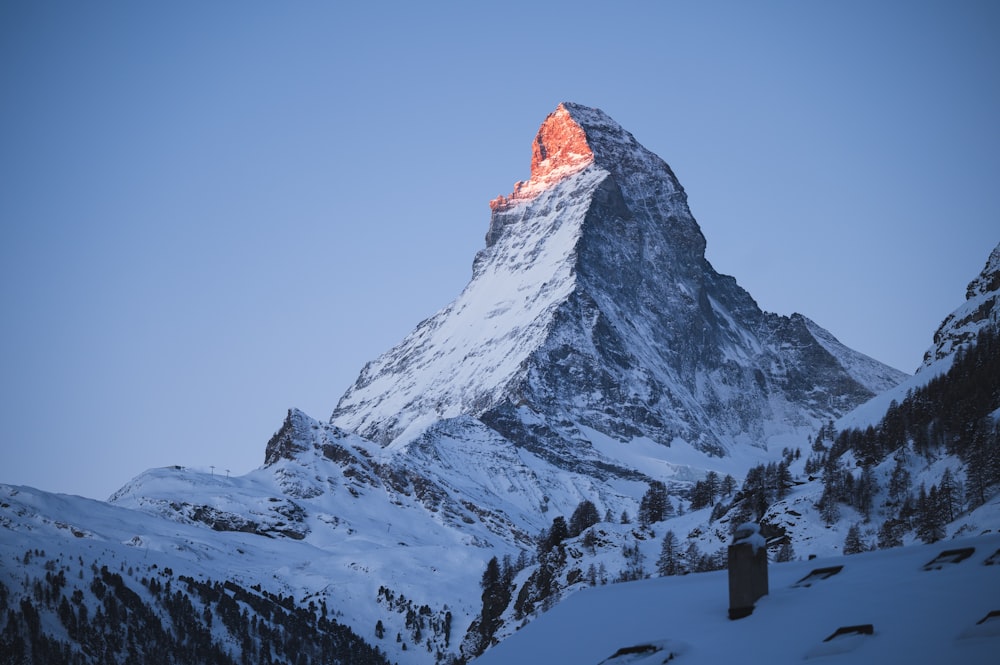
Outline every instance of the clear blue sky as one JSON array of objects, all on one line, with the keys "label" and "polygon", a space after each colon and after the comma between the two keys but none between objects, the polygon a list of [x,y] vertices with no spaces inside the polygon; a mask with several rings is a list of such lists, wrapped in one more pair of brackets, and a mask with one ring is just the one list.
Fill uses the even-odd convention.
[{"label": "clear blue sky", "polygon": [[917,367],[939,321],[964,299],[964,290],[1000,237],[1000,4],[993,2],[575,2],[284,3],[268,2],[3,2],[0,17],[0,481],[102,498],[148,467],[177,464],[243,473],[262,463],[265,444],[291,405],[324,419],[364,365],[461,292],[488,226],[488,201],[528,175],[531,140],[541,121],[562,100],[601,107],[671,165],[685,187],[716,270],[733,275],[769,311],[806,314],[851,346],[909,372]]}]

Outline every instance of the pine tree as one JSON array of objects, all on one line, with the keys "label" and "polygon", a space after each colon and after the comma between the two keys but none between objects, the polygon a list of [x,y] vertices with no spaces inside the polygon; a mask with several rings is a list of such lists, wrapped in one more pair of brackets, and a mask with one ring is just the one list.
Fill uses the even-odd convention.
[{"label": "pine tree", "polygon": [[895,464],[890,478],[888,490],[888,499],[894,504],[900,504],[910,495],[911,489],[911,477],[907,463],[906,448],[900,448],[895,457]]},{"label": "pine tree", "polygon": [[879,488],[873,472],[871,466],[864,466],[859,480],[855,487],[855,507],[864,515],[866,523],[870,519],[875,497]]},{"label": "pine tree", "polygon": [[[1000,480],[1000,422],[994,422],[992,417],[986,417],[979,421],[971,435],[971,443],[961,456],[966,462],[966,495],[969,508],[985,504],[989,488]],[[996,389],[999,396],[1000,389]]]},{"label": "pine tree", "polygon": [[878,532],[878,548],[885,549],[902,546],[903,543],[902,538],[904,525],[899,519],[887,519],[881,525]]},{"label": "pine tree", "polygon": [[915,528],[917,537],[926,543],[932,543],[942,539],[945,535],[941,509],[939,504],[937,487],[932,484],[931,491],[927,491],[924,486],[921,486],[917,501],[915,518],[916,522]]},{"label": "pine tree", "polygon": [[540,535],[539,550],[539,554],[543,555],[562,543],[569,535],[569,530],[564,516],[558,516],[553,519],[550,529],[544,532]]},{"label": "pine tree", "polygon": [[842,550],[844,555],[854,554],[866,551],[867,547],[861,538],[860,527],[855,522],[849,529]]},{"label": "pine tree", "polygon": [[788,540],[780,545],[775,557],[775,562],[789,562],[795,559],[796,557],[793,547],[790,540]]},{"label": "pine tree", "polygon": [[638,515],[639,523],[645,526],[662,521],[665,515],[666,507],[668,500],[666,487],[664,483],[660,481],[651,481],[648,489],[641,499],[639,511]]},{"label": "pine tree", "polygon": [[789,468],[789,461],[783,460],[778,466],[774,484],[776,496],[779,500],[785,498],[793,485],[794,481]]},{"label": "pine tree", "polygon": [[663,520],[667,519],[676,515],[675,509],[673,504],[668,497],[665,498],[664,508],[662,518]]},{"label": "pine tree", "polygon": [[939,481],[938,488],[938,502],[942,517],[943,522],[953,522],[960,509],[960,491],[950,469],[946,468]]},{"label": "pine tree", "polygon": [[965,473],[966,477],[966,499],[971,509],[984,504],[986,500],[986,492],[992,481],[990,469],[992,461],[989,454],[989,450],[979,441],[975,441],[965,455],[966,461]]},{"label": "pine tree", "polygon": [[701,571],[702,554],[696,542],[690,540],[683,554],[681,562],[682,572],[697,572]]},{"label": "pine tree", "polygon": [[[511,598],[510,587],[505,584],[499,563],[496,557],[492,557],[488,562],[481,581],[482,595],[482,607],[479,625],[479,631],[482,638],[480,644],[484,647],[489,644],[500,625],[502,615],[509,603]],[[414,638],[419,641],[419,635]]]},{"label": "pine tree", "polygon": [[706,481],[699,480],[694,483],[689,494],[691,510],[697,510],[706,507],[712,503],[712,494]]},{"label": "pine tree", "polygon": [[821,518],[827,526],[831,526],[837,522],[840,518],[840,509],[839,504],[834,495],[832,490],[825,488],[818,505]]},{"label": "pine tree", "polygon": [[517,570],[514,562],[510,554],[505,554],[501,566],[501,584],[505,587],[512,587]]},{"label": "pine tree", "polygon": [[756,519],[760,519],[765,513],[771,501],[771,493],[768,480],[768,468],[764,465],[758,465],[748,470],[742,489],[744,497],[744,504],[750,511]]},{"label": "pine tree", "polygon": [[714,505],[716,497],[718,496],[720,489],[720,481],[718,475],[715,471],[708,471],[705,478],[705,484],[710,506]]},{"label": "pine tree", "polygon": [[596,506],[590,500],[584,500],[579,503],[571,517],[568,526],[568,533],[569,537],[575,537],[591,526],[598,523],[600,519]]},{"label": "pine tree", "polygon": [[737,484],[732,475],[728,474],[721,480],[720,491],[721,496],[730,497],[736,490]]},{"label": "pine tree", "polygon": [[681,571],[680,562],[680,546],[677,538],[673,531],[669,530],[663,536],[660,555],[656,563],[657,571],[660,576],[678,575]]}]

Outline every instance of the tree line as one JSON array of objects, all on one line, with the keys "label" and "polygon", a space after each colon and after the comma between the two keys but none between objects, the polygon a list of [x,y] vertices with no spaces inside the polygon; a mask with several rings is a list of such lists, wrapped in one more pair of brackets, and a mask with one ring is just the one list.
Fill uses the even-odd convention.
[{"label": "tree line", "polygon": [[[832,524],[841,518],[840,505],[855,507],[866,522],[872,517],[875,496],[884,490],[886,514],[874,543],[863,543],[857,529],[848,534],[845,551],[862,551],[874,546],[887,547],[902,545],[903,535],[911,530],[923,542],[934,542],[945,536],[945,527],[962,512],[983,505],[1000,480],[1000,422],[996,416],[1000,407],[1000,326],[986,326],[978,333],[975,344],[957,350],[950,369],[929,381],[925,386],[908,391],[902,402],[893,401],[878,424],[862,429],[852,428],[836,433],[832,423],[819,431],[806,467],[807,473],[820,473],[824,488],[818,507],[825,523]],[[910,472],[914,455],[930,460],[941,454],[956,456],[961,462],[961,477],[947,467],[935,484],[914,488]],[[892,456],[894,464],[885,487],[881,487],[872,469]],[[847,452],[851,452],[861,470],[858,475],[844,461]]]},{"label": "tree line", "polygon": [[[31,561],[45,557],[44,552],[29,550],[19,562],[28,569],[13,589],[0,582],[0,606],[8,609],[0,618],[0,665],[111,665],[119,663],[219,665],[307,665],[335,662],[381,665],[388,664],[382,653],[328,615],[325,602],[304,607],[289,596],[274,595],[256,586],[249,590],[231,581],[221,582],[174,575],[170,568],[149,567],[140,579],[132,567],[113,570],[94,561],[87,570],[82,560],[45,559],[45,575],[35,574]],[[63,632],[44,629],[58,624]],[[228,638],[219,640],[220,626]]]}]

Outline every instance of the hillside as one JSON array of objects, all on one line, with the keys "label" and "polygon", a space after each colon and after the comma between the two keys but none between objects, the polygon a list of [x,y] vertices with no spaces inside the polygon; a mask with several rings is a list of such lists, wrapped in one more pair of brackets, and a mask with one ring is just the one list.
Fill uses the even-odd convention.
[{"label": "hillside", "polygon": [[[994,527],[988,535],[930,546],[914,546],[846,557],[831,557],[769,566],[770,593],[759,600],[751,616],[733,621],[727,619],[728,581],[725,571],[631,582],[579,591],[475,661],[479,665],[511,663],[550,663],[658,665],[674,658],[680,663],[766,662],[770,663],[817,662],[862,664],[947,662],[984,665],[995,661],[1000,638],[1000,536]],[[974,551],[961,562],[929,565],[946,552],[968,548]],[[841,566],[842,570],[828,578],[801,582],[816,570]],[[872,633],[855,632],[833,637],[840,628],[869,625]]]}]

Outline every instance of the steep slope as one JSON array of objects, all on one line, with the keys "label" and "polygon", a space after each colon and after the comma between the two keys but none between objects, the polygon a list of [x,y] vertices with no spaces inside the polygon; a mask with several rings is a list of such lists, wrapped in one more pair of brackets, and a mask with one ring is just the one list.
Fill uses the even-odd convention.
[{"label": "steep slope", "polygon": [[511,196],[494,199],[486,247],[477,255],[470,284],[454,302],[423,323],[398,346],[367,366],[333,411],[331,423],[391,448],[404,447],[433,423],[460,416],[473,416],[512,442],[569,469],[628,476],[612,456],[599,455],[602,464],[583,467],[575,462],[593,453],[585,427],[622,441],[645,437],[667,447],[679,439],[711,454],[723,455],[742,443],[766,448],[769,441],[801,435],[900,381],[904,375],[844,347],[817,325],[800,316],[785,317],[764,313],[733,278],[716,273],[704,257],[705,240],[688,207],[686,195],[669,166],[599,110],[564,102],[544,121],[534,142],[531,180],[516,184]]},{"label": "steep slope", "polygon": [[925,354],[923,363],[917,371],[923,371],[942,359],[952,355],[960,348],[974,342],[978,332],[986,325],[1000,323],[1000,243],[993,250],[980,274],[968,284],[966,295],[966,302],[945,318],[933,336],[933,345]]},{"label": "steep slope", "polygon": [[883,418],[892,402],[902,402],[908,393],[926,386],[932,380],[949,370],[959,350],[967,349],[974,344],[980,331],[989,326],[1000,326],[1000,243],[991,252],[982,271],[967,285],[965,301],[945,317],[938,329],[934,332],[932,344],[925,353],[923,361],[914,376],[907,378],[894,387],[882,392],[843,416],[837,423],[838,429],[852,428],[863,428],[877,423]]}]

